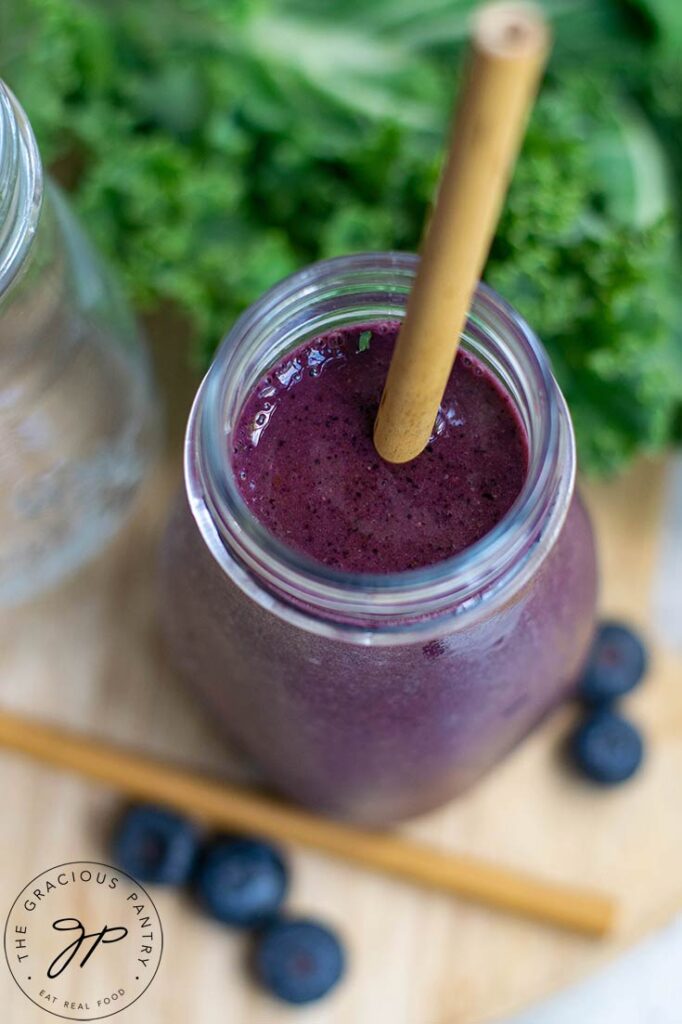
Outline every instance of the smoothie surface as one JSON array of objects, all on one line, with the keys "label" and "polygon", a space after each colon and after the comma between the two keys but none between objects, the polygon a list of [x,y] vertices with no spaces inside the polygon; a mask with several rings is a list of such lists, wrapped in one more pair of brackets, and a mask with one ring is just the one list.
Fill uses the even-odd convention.
[{"label": "smoothie surface", "polygon": [[524,428],[514,404],[495,377],[476,359],[460,349],[449,381],[431,441],[420,457],[400,466],[384,462],[373,447],[372,430],[399,324],[393,320],[349,327],[318,336],[287,355],[257,385],[244,405],[233,439],[231,458],[243,498],[255,517],[283,543],[326,565],[346,572],[387,573],[433,565],[465,549],[490,531],[510,508],[522,488],[528,469],[528,445]]}]

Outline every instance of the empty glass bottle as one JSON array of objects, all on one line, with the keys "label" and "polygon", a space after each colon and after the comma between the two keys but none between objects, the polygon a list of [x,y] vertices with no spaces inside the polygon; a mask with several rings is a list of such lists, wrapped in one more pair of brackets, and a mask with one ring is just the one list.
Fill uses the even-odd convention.
[{"label": "empty glass bottle", "polygon": [[157,416],[147,357],[133,318],[110,277],[78,225],[63,196],[44,176],[30,124],[12,92],[0,81],[0,605],[16,604],[60,579],[98,551],[123,521],[154,450]]}]

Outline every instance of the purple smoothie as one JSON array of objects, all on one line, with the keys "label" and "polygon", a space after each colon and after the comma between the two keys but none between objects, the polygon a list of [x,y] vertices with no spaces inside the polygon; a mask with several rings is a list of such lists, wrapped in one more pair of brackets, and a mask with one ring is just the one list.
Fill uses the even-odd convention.
[{"label": "purple smoothie", "polygon": [[[592,635],[596,595],[596,560],[589,519],[573,488],[574,458],[570,419],[536,338],[494,292],[479,289],[468,331],[480,350],[514,382],[513,402],[489,372],[462,350],[452,376],[430,450],[405,466],[388,466],[374,452],[370,434],[388,363],[394,326],[386,320],[401,313],[417,259],[404,254],[372,254],[309,267],[268,294],[228,336],[197,398],[188,429],[185,466],[188,497],[179,502],[167,530],[163,561],[163,610],[167,634],[179,666],[230,740],[245,752],[271,786],[314,809],[373,824],[398,819],[432,808],[470,786],[511,750],[573,688]],[[313,339],[318,318],[333,309],[337,324],[377,307],[365,324]],[[336,569],[379,573],[371,583],[359,576],[331,577]],[[429,583],[407,583],[393,571],[410,568]],[[291,554],[284,558],[266,538],[274,533]],[[271,366],[264,379],[250,380],[253,365]],[[371,331],[369,349],[360,337]]]},{"label": "purple smoothie", "polygon": [[253,515],[283,542],[328,566],[348,572],[386,573],[432,565],[458,553],[488,533],[508,511],[521,490],[527,472],[529,447],[518,412],[493,375],[473,356],[459,351],[432,438],[423,455],[407,464],[393,466],[380,458],[373,444],[372,429],[400,323],[393,321],[356,326],[317,337],[285,358],[261,380],[246,403],[235,434],[232,459],[242,494]]}]

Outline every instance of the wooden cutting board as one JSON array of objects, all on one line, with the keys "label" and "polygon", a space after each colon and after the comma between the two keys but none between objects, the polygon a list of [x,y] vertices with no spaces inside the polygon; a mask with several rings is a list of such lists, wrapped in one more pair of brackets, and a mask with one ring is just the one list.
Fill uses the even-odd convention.
[{"label": "wooden cutting board", "polygon": [[[628,709],[646,730],[650,748],[645,771],[622,791],[600,792],[574,777],[561,761],[561,745],[575,712],[564,708],[473,793],[406,828],[407,832],[444,847],[465,851],[555,879],[595,886],[614,893],[622,904],[618,932],[607,942],[584,940],[430,893],[301,851],[292,851],[292,909],[326,917],[345,934],[351,958],[348,980],[330,1000],[304,1011],[307,1024],[354,1024],[370,1020],[397,1024],[479,1024],[506,1015],[587,974],[682,908],[682,818],[679,799],[682,765],[682,661],[657,640],[651,616],[651,587],[658,551],[665,465],[643,464],[618,482],[586,490],[597,528],[603,572],[602,611],[630,619],[651,638],[654,664],[646,686],[628,702]],[[177,481],[179,415],[171,410],[174,457],[152,479],[127,530],[98,561],[59,591],[0,619],[0,699],[5,706],[124,742],[228,776],[247,777],[166,663],[155,622],[155,557],[167,500]],[[184,894],[154,892],[165,930],[165,951],[159,974],[139,1003],[125,1011],[127,1024],[188,1024],[288,1024],[298,1016],[261,995],[245,980],[245,941],[200,917]],[[106,834],[119,802],[115,793],[5,754],[0,756],[3,801],[0,819],[0,916],[3,920],[19,890],[41,870],[70,860],[108,860]],[[50,1018],[26,1000],[0,962],[0,1005],[7,1024],[39,1024]]]}]

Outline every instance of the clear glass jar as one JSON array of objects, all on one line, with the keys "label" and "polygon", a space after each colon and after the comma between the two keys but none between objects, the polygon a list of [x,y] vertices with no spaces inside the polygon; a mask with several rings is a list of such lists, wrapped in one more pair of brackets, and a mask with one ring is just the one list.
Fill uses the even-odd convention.
[{"label": "clear glass jar", "polygon": [[396,819],[434,806],[468,786],[510,750],[553,707],[570,692],[589,643],[595,614],[596,576],[593,540],[586,512],[574,494],[575,450],[570,417],[538,339],[516,313],[490,289],[480,286],[461,342],[496,374],[516,404],[528,435],[530,458],[528,478],[513,508],[489,534],[455,557],[431,567],[395,574],[371,576],[334,571],[282,545],[256,521],[242,500],[228,457],[231,433],[252,387],[285,353],[316,334],[347,324],[402,318],[418,259],[408,254],[369,254],[328,261],[309,267],[276,286],[249,309],[228,333],[197,395],[188,426],[185,455],[186,500],[181,501],[168,528],[163,564],[165,617],[169,638],[181,667],[232,739],[252,757],[272,784],[295,799],[327,812],[372,822]]},{"label": "clear glass jar", "polygon": [[0,81],[0,606],[20,602],[53,584],[99,550],[124,519],[153,451],[157,419],[148,362],[134,321],[113,282],[79,228],[62,195],[44,176],[31,127],[12,93]]}]

